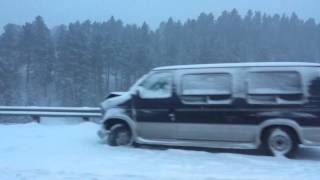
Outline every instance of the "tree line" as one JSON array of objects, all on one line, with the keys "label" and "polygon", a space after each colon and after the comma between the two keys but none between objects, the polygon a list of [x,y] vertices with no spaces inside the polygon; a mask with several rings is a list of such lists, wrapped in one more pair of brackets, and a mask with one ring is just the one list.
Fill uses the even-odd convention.
[{"label": "tree line", "polygon": [[235,8],[231,11],[225,11],[220,15],[216,17],[212,14],[201,13],[197,19],[190,19],[184,22],[176,21],[171,18],[161,23],[157,29],[150,29],[146,22],[139,26],[135,24],[127,25],[120,20],[113,17],[103,22],[94,22],[88,21],[71,23],[67,25],[61,25],[51,29],[47,27],[42,17],[38,16],[33,22],[22,25],[9,24],[4,27],[4,31],[0,37],[0,87],[1,91],[0,98],[1,105],[33,105],[56,106],[97,106],[110,91],[124,91],[139,77],[154,67],[166,65],[210,63],[233,62],[280,61],[296,61],[319,62],[320,58],[320,24],[313,19],[302,20],[294,13],[290,15],[266,14],[256,11],[249,11],[242,17]]}]

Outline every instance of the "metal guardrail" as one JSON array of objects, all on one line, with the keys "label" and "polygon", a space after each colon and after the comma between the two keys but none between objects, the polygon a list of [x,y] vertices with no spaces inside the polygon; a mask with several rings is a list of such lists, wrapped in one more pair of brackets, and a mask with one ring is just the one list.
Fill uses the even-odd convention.
[{"label": "metal guardrail", "polygon": [[92,107],[40,107],[32,106],[28,107],[18,106],[0,106],[0,116],[30,116],[32,117],[34,121],[40,122],[41,117],[79,117],[84,119],[82,120],[88,121],[93,117],[101,117],[102,115],[101,110],[100,108]]}]

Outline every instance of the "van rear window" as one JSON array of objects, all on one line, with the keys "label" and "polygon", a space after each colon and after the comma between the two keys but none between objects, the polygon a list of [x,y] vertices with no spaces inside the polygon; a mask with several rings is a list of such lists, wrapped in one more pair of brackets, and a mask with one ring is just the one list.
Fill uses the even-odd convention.
[{"label": "van rear window", "polygon": [[248,100],[250,103],[257,104],[263,103],[268,104],[284,104],[297,103],[301,103],[303,98],[303,94],[301,78],[299,73],[294,71],[290,72],[253,72],[249,73],[247,81],[248,88],[247,86],[248,94]]}]

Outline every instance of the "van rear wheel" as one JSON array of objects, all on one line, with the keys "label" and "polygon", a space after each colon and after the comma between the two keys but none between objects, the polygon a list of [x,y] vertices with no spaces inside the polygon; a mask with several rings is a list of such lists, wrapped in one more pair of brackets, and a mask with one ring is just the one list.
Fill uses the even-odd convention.
[{"label": "van rear wheel", "polygon": [[268,131],[267,137],[264,141],[265,145],[266,145],[268,150],[273,156],[280,157],[286,157],[290,158],[294,157],[295,153],[298,148],[298,143],[297,138],[289,129],[280,127],[275,127],[277,128],[273,128]]},{"label": "van rear wheel", "polygon": [[117,125],[112,126],[107,140],[109,145],[112,146],[124,146],[131,145],[132,143],[132,134],[129,128],[122,124],[115,124]]}]

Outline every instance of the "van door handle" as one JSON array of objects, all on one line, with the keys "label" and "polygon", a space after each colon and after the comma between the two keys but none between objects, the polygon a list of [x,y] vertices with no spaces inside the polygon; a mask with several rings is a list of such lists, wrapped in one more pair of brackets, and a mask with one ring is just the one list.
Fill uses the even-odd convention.
[{"label": "van door handle", "polygon": [[171,114],[170,112],[169,117],[171,121],[175,121],[175,116],[172,112]]}]

